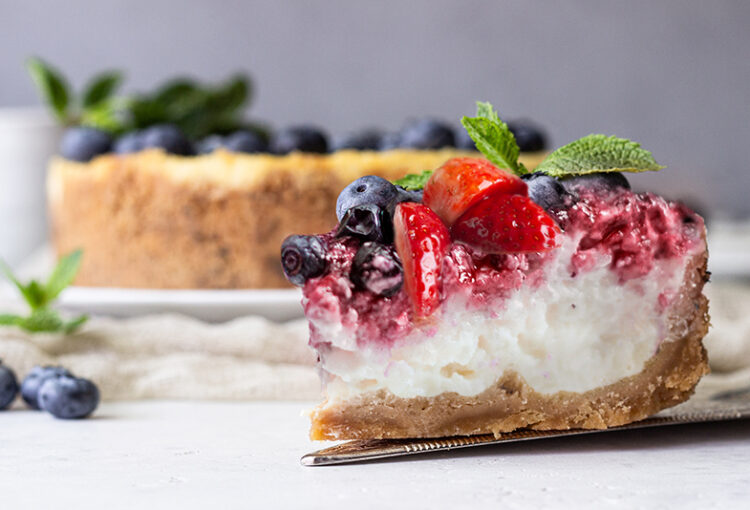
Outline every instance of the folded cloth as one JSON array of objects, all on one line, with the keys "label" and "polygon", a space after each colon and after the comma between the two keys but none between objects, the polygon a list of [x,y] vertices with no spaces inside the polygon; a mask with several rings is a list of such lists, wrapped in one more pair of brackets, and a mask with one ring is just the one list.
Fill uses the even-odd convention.
[{"label": "folded cloth", "polygon": [[[253,399],[319,399],[320,387],[314,365],[314,354],[307,346],[307,325],[303,319],[281,324],[270,322],[260,317],[245,317],[221,324],[208,324],[182,315],[160,314],[128,319],[94,317],[77,334],[67,336],[43,334],[31,335],[13,328],[0,328],[0,357],[22,377],[35,364],[63,365],[78,375],[93,379],[99,385],[104,399],[136,399],[155,398],[248,400]],[[715,392],[733,388],[750,387],[750,313],[750,286],[721,282],[707,285],[713,326],[705,340],[713,373],[702,380],[699,390]],[[0,302],[0,312],[23,309],[18,302]]]},{"label": "folded cloth", "polygon": [[94,318],[77,333],[69,336],[46,334],[31,335],[13,328],[0,329],[0,357],[22,377],[35,365],[62,365],[77,375],[93,379],[99,386],[104,399],[122,400],[157,398],[246,400],[251,399],[317,399],[320,395],[320,386],[314,366],[314,354],[307,346],[307,325],[302,319],[283,324],[276,324],[259,317],[244,317],[222,324],[208,324],[181,315],[161,314],[129,319]]},{"label": "folded cloth", "polygon": [[711,318],[711,327],[708,334],[704,340],[704,344],[709,354],[709,359],[712,370],[719,372],[730,372],[740,370],[750,366],[750,285],[745,284],[722,281],[709,283],[706,287],[706,293],[709,299],[709,311]]}]

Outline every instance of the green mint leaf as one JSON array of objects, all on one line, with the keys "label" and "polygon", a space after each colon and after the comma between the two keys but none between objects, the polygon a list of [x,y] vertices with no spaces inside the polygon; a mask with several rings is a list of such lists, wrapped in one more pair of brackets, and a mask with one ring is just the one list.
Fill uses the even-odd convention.
[{"label": "green mint leaf", "polygon": [[38,306],[38,301],[37,297],[31,288],[31,285],[28,286],[24,285],[16,278],[11,269],[1,258],[0,260],[0,268],[8,280],[12,282],[14,286],[18,289],[24,299],[31,308]]},{"label": "green mint leaf", "polygon": [[87,322],[89,317],[87,315],[83,315],[78,317],[63,324],[63,332],[67,335],[71,334],[78,330],[83,324]]},{"label": "green mint leaf", "polygon": [[626,139],[598,134],[593,134],[584,137],[560,148],[550,154],[535,170],[551,176],[561,177],[601,172],[634,172],[657,171],[664,168],[656,162],[650,152],[641,148],[640,144]]},{"label": "green mint leaf", "polygon": [[101,102],[94,106],[84,109],[81,114],[80,123],[82,125],[91,127],[105,131],[115,135],[119,135],[127,130],[127,119],[123,113],[119,102],[113,99],[109,99]]},{"label": "green mint leaf", "polygon": [[69,123],[68,109],[70,98],[70,87],[62,76],[44,61],[36,57],[31,57],[26,62],[26,66],[29,73],[43,99],[51,108],[53,112],[60,122],[65,123]]},{"label": "green mint leaf", "polygon": [[513,134],[508,127],[499,117],[489,102],[477,102],[477,112],[476,117],[463,117],[460,121],[474,142],[478,150],[484,154],[491,162],[502,168],[507,168],[519,176],[529,172],[518,160],[520,150]]},{"label": "green mint leaf", "polygon": [[77,250],[62,257],[55,268],[48,281],[45,288],[46,302],[50,303],[68,286],[72,283],[80,267],[82,256],[82,250]]},{"label": "green mint leaf", "polygon": [[80,316],[69,321],[65,321],[53,310],[47,308],[43,308],[35,311],[28,317],[10,314],[4,314],[0,315],[0,326],[15,326],[31,333],[63,333],[67,335],[74,333],[88,320],[88,316]]},{"label": "green mint leaf", "polygon": [[123,76],[120,72],[114,71],[108,71],[95,76],[86,87],[84,90],[81,103],[84,109],[93,107],[110,98],[122,83]]},{"label": "green mint leaf", "polygon": [[0,325],[5,326],[16,326],[20,324],[25,318],[17,315],[9,314],[0,314]]},{"label": "green mint leaf", "polygon": [[45,307],[49,301],[45,287],[35,280],[31,280],[26,287],[26,299],[32,311],[38,309]]},{"label": "green mint leaf", "polygon": [[426,170],[419,174],[408,174],[394,182],[394,184],[400,186],[405,189],[411,191],[422,190],[433,173],[433,170]]},{"label": "green mint leaf", "polygon": [[241,76],[235,76],[219,87],[209,93],[208,100],[208,106],[210,111],[218,113],[227,113],[232,114],[244,105],[250,93],[250,83],[247,77]]},{"label": "green mint leaf", "polygon": [[131,99],[127,106],[127,113],[129,114],[133,129],[141,129],[159,123],[167,122],[168,116],[165,107],[156,100],[141,97]]},{"label": "green mint leaf", "polygon": [[168,105],[178,101],[184,97],[195,93],[200,88],[195,81],[187,78],[176,78],[167,82],[158,89],[151,97],[152,100],[162,104]]},{"label": "green mint leaf", "polygon": [[64,324],[58,313],[50,309],[45,308],[33,311],[29,317],[25,317],[15,325],[31,333],[48,332],[59,332],[64,330]]}]

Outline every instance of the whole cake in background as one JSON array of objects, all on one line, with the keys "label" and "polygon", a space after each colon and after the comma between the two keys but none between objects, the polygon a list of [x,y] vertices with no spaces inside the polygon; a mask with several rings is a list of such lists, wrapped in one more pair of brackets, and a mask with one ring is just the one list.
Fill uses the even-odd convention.
[{"label": "whole cake in background", "polygon": [[304,307],[325,393],[325,401],[312,412],[312,439],[357,439],[435,437],[509,432],[518,429],[601,429],[636,421],[686,400],[708,368],[702,340],[708,329],[707,300],[701,292],[708,275],[704,220],[689,208],[651,193],[634,193],[623,173],[662,169],[636,142],[610,136],[589,135],[549,154],[533,173],[519,160],[516,139],[488,103],[479,103],[477,116],[461,121],[487,159],[457,156],[424,173],[392,183],[376,176],[360,177],[343,190],[337,201],[338,227],[322,235],[294,235],[285,240],[280,257],[290,282],[302,286]]},{"label": "whole cake in background", "polygon": [[[249,80],[239,76],[216,86],[202,86],[185,79],[174,80],[150,94],[125,98],[113,96],[120,80],[117,73],[105,73],[93,80],[77,105],[49,99],[63,122],[71,126],[63,136],[60,155],[50,163],[47,188],[53,243],[58,255],[82,248],[85,254],[76,285],[146,288],[275,288],[288,286],[277,255],[282,240],[291,233],[312,233],[330,229],[338,220],[333,213],[338,195],[349,182],[367,174],[392,180],[439,165],[452,157],[476,155],[474,143],[463,130],[431,118],[408,121],[397,133],[368,128],[330,139],[324,130],[310,125],[291,126],[274,132],[261,124],[245,122],[241,116],[249,95]],[[521,160],[531,169],[542,159],[546,143],[544,132],[526,120],[511,125],[523,150]],[[36,59],[30,67],[39,84],[57,82],[60,86],[42,86],[42,91],[66,88],[60,74]]]}]

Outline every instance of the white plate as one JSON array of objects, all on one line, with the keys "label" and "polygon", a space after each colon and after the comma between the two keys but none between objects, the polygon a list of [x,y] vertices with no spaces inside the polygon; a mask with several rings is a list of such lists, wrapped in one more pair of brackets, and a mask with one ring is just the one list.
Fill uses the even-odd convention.
[{"label": "white plate", "polygon": [[74,286],[64,290],[58,302],[60,307],[71,312],[106,315],[116,317],[132,317],[142,315],[168,312],[185,314],[205,321],[221,322],[248,315],[259,315],[275,321],[285,321],[303,316],[301,301],[302,295],[300,289],[242,290],[163,290],[80,287]]}]

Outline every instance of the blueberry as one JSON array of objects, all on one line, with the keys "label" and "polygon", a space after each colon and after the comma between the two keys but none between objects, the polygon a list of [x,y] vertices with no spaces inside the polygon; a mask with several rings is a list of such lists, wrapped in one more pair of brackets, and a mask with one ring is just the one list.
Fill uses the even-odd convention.
[{"label": "blueberry", "polygon": [[141,133],[143,144],[143,148],[160,148],[171,154],[182,155],[190,155],[194,153],[191,143],[177,126],[169,124],[153,125],[145,130]]},{"label": "blueberry", "polygon": [[403,270],[401,261],[397,255],[394,247],[372,242],[365,242],[356,253],[352,263],[350,278],[357,288],[369,291],[377,295],[386,297],[391,296],[399,291],[403,283]]},{"label": "blueberry", "polygon": [[39,409],[38,400],[38,393],[41,386],[47,379],[65,376],[72,377],[71,373],[62,367],[56,366],[35,366],[23,380],[21,386],[21,395],[26,404],[33,409]]},{"label": "blueberry", "polygon": [[392,217],[398,204],[404,202],[411,202],[422,203],[423,199],[423,190],[406,190],[400,186],[396,186],[397,190],[397,196],[388,204],[387,209],[388,212]]},{"label": "blueberry", "polygon": [[390,243],[393,239],[393,230],[391,217],[386,210],[373,203],[366,203],[349,208],[341,220],[336,234],[337,237],[344,236],[351,236],[370,241],[375,241],[383,243]]},{"label": "blueberry", "polygon": [[84,418],[93,413],[99,403],[100,397],[99,391],[94,383],[86,379],[78,378],[67,375],[47,379],[40,388],[38,398],[40,408],[58,418],[65,419],[75,419]]},{"label": "blueberry", "polygon": [[409,123],[401,130],[400,137],[400,147],[405,148],[429,150],[455,146],[454,133],[450,126],[444,123],[431,119],[422,119]]},{"label": "blueberry", "polygon": [[223,145],[226,149],[233,152],[251,153],[268,152],[268,144],[265,139],[256,133],[249,131],[237,131],[225,137]]},{"label": "blueberry", "polygon": [[387,133],[382,136],[378,146],[378,150],[383,151],[392,150],[401,147],[401,137],[399,133],[391,132],[392,133]]},{"label": "blueberry", "polygon": [[224,146],[224,138],[220,135],[210,135],[200,140],[196,145],[196,152],[199,154],[207,154],[211,153],[220,148]]},{"label": "blueberry", "polygon": [[237,131],[227,136],[215,135],[211,135],[198,142],[196,151],[200,154],[207,154],[221,148],[231,152],[246,153],[268,152],[268,144],[266,140],[258,134],[248,131]]},{"label": "blueberry", "polygon": [[383,135],[380,131],[373,129],[369,129],[352,133],[334,138],[331,147],[331,152],[348,149],[353,150],[378,150],[380,146]]},{"label": "blueberry", "polygon": [[271,145],[271,153],[282,155],[287,154],[293,151],[297,151],[311,153],[324,153],[328,152],[328,143],[326,135],[319,128],[308,126],[295,126],[279,131],[273,139]]},{"label": "blueberry", "polygon": [[309,279],[322,275],[325,271],[327,266],[326,255],[326,250],[322,242],[317,236],[301,235],[292,235],[285,239],[281,248],[281,260],[285,276],[291,284],[302,286]]},{"label": "blueberry", "polygon": [[543,131],[536,125],[526,120],[519,120],[517,121],[508,122],[508,127],[515,136],[517,144],[522,152],[531,152],[544,150],[547,145],[546,137]]},{"label": "blueberry", "polygon": [[399,195],[399,189],[393,184],[387,180],[381,177],[369,175],[357,179],[348,185],[338,196],[336,206],[336,213],[337,217],[340,222],[349,208],[364,204],[373,204],[383,209],[387,209],[391,204]]},{"label": "blueberry", "polygon": [[591,189],[597,191],[620,189],[630,189],[630,184],[624,175],[619,172],[602,172],[596,173],[581,175],[564,179],[561,182],[568,192],[575,192],[581,189]]},{"label": "blueberry", "polygon": [[60,149],[61,155],[67,159],[82,162],[88,162],[96,156],[109,152],[112,147],[112,137],[107,133],[97,129],[86,127],[73,127],[66,130],[62,137]]},{"label": "blueberry", "polygon": [[567,200],[570,195],[558,179],[536,171],[535,173],[523,175],[522,178],[526,183],[528,187],[528,195],[532,200],[546,210],[553,208],[558,208],[564,206]]},{"label": "blueberry", "polygon": [[475,143],[466,130],[463,126],[459,126],[455,131],[455,144],[456,148],[469,151],[476,151],[477,149]]},{"label": "blueberry", "polygon": [[139,152],[145,148],[143,136],[142,132],[139,131],[135,132],[131,132],[123,135],[116,140],[113,148],[115,153],[120,154],[127,154]]},{"label": "blueberry", "polygon": [[4,365],[0,362],[0,410],[6,409],[14,400],[19,391],[19,387],[15,373],[8,367]]}]

